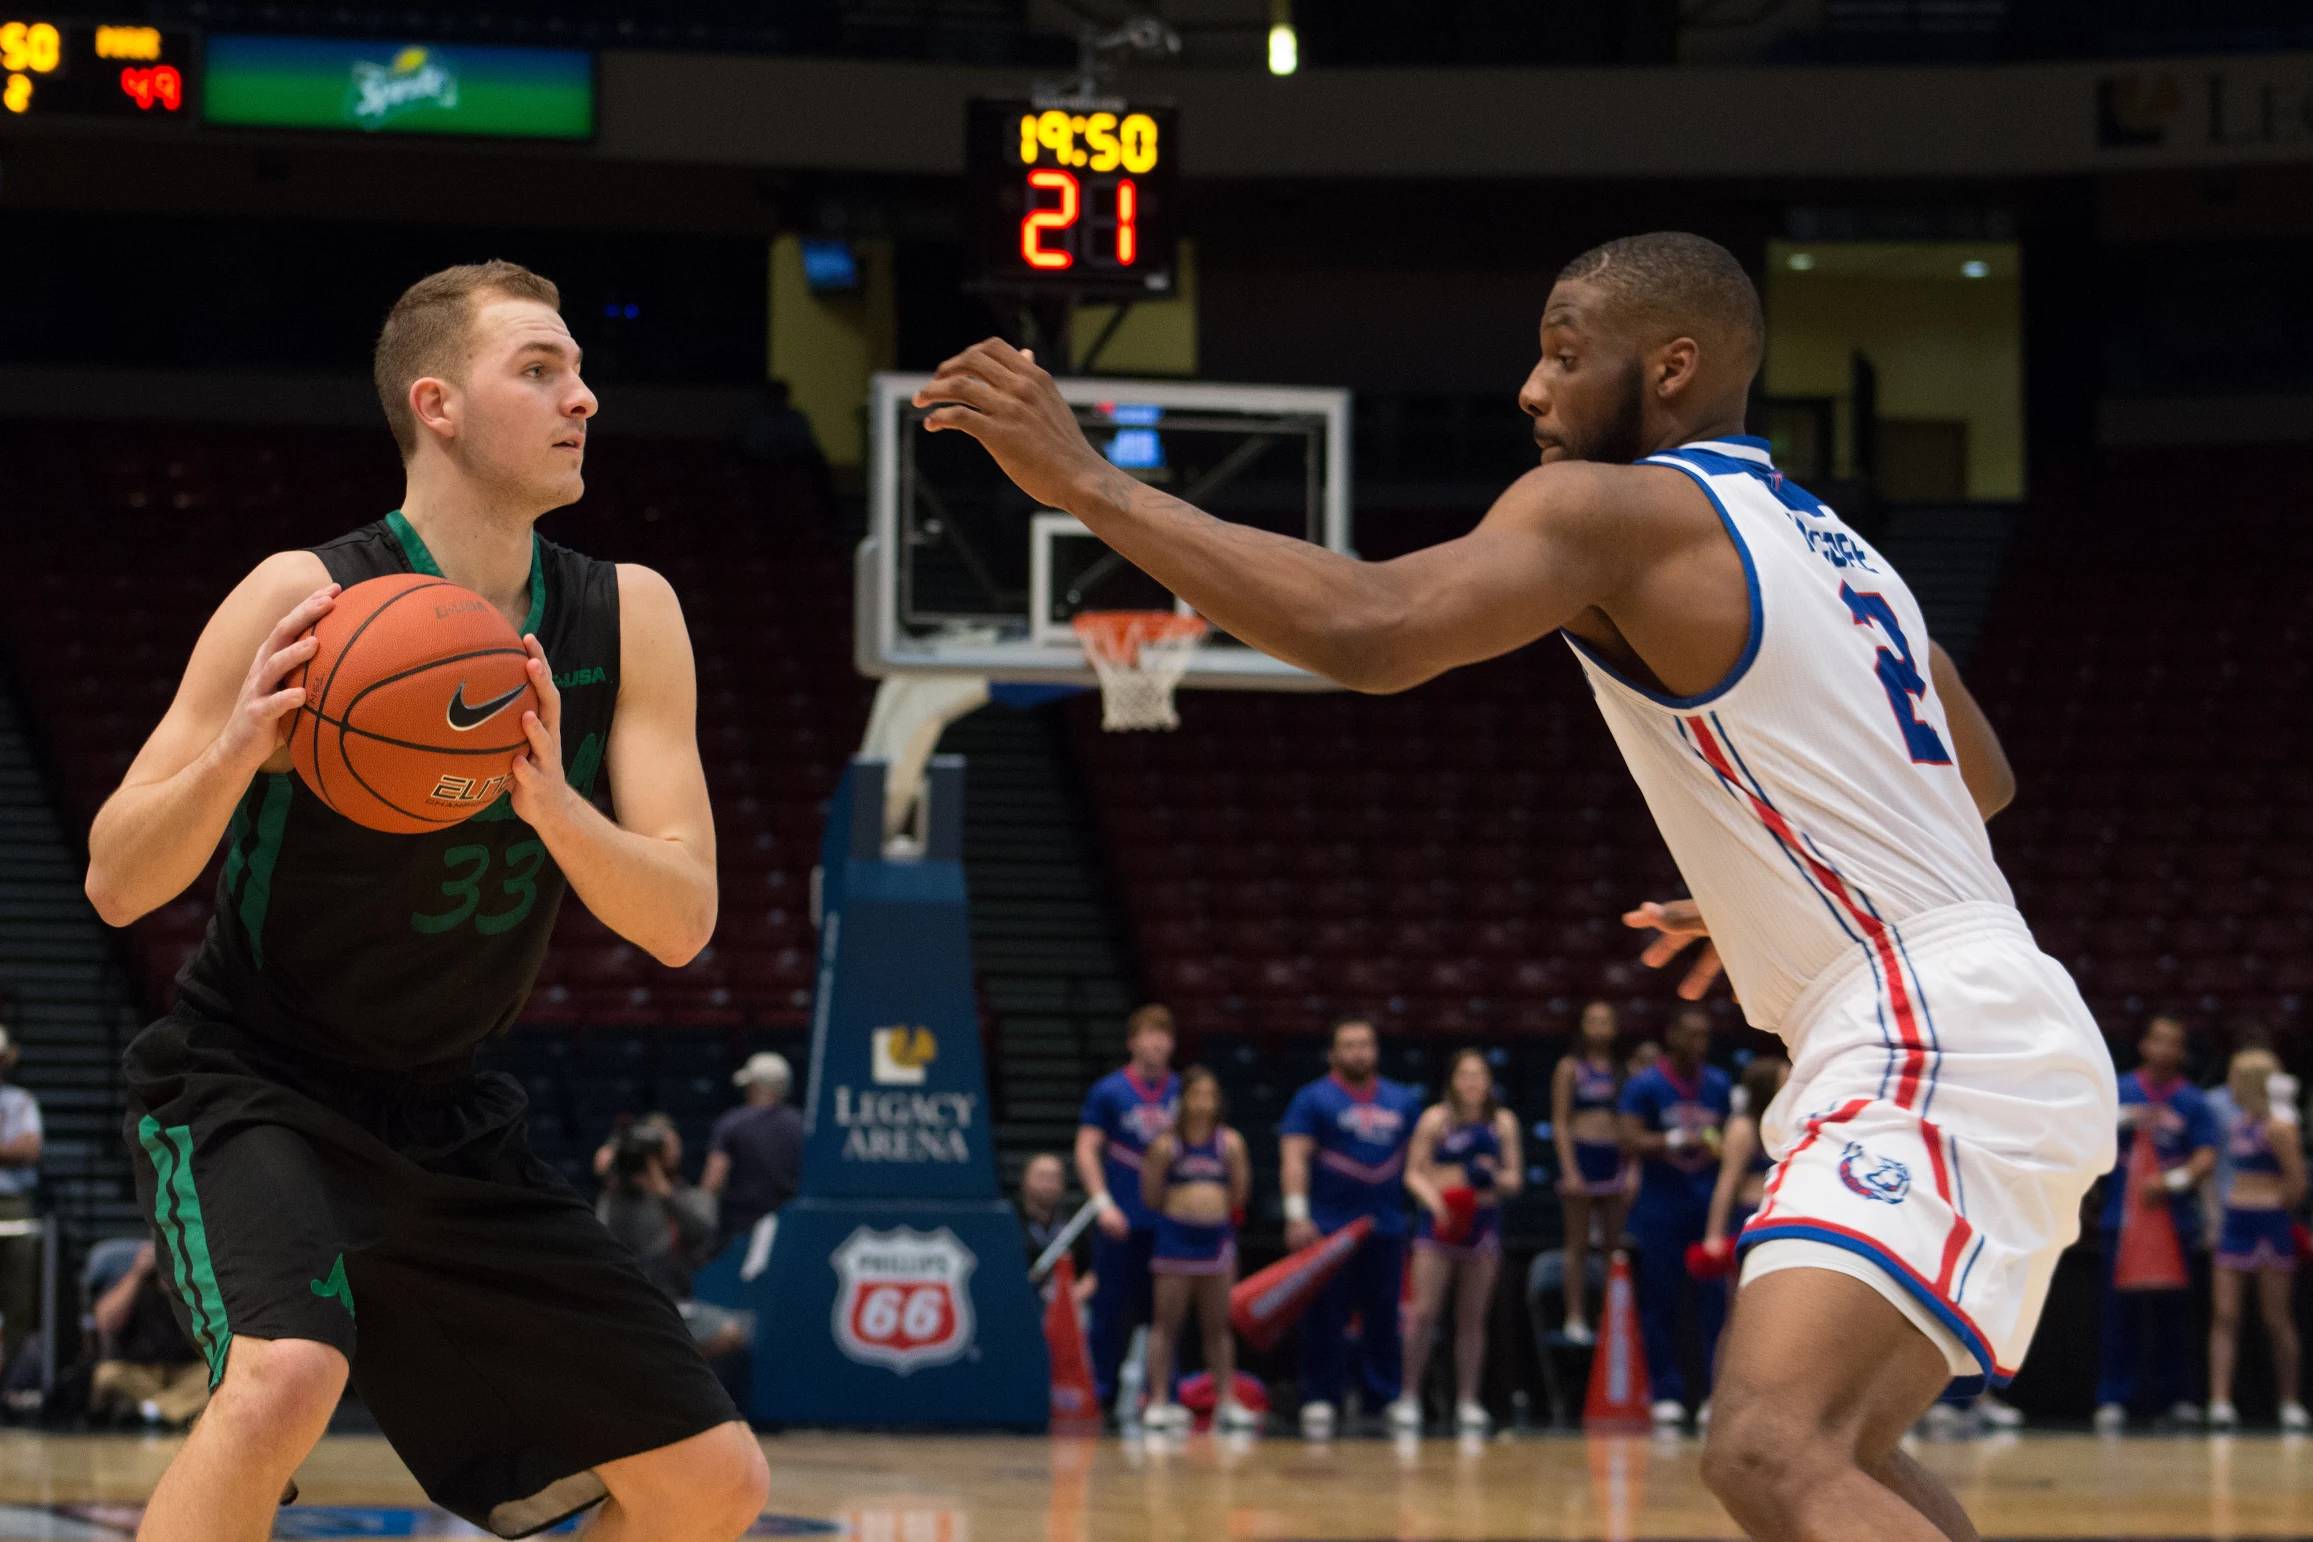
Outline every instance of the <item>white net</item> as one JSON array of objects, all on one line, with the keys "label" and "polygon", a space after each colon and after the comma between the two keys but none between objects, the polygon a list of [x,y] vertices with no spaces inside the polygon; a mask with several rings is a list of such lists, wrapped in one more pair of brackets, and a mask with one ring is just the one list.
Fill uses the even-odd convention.
[{"label": "white net", "polygon": [[1202,619],[1163,611],[1087,611],[1072,617],[1071,625],[1095,670],[1103,696],[1103,728],[1107,731],[1174,729],[1180,725],[1173,701],[1175,688],[1189,667],[1190,658],[1210,630]]}]

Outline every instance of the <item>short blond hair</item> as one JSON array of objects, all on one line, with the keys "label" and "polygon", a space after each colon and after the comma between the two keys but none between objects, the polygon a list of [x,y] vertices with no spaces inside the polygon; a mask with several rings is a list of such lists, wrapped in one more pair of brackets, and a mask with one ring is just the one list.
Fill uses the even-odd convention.
[{"label": "short blond hair", "polygon": [[373,355],[373,381],[405,464],[416,453],[419,429],[408,399],[411,386],[419,379],[433,377],[462,382],[470,352],[471,324],[481,296],[490,295],[537,301],[559,311],[559,290],[553,282],[515,263],[494,259],[483,263],[454,266],[429,275],[409,287],[390,310],[381,329]]},{"label": "short blond hair", "polygon": [[2261,1048],[2247,1048],[2233,1055],[2228,1070],[2227,1085],[2236,1106],[2253,1118],[2261,1120],[2272,1118],[2273,1113],[2270,1092],[2270,1079],[2281,1070],[2280,1061],[2271,1051]]}]

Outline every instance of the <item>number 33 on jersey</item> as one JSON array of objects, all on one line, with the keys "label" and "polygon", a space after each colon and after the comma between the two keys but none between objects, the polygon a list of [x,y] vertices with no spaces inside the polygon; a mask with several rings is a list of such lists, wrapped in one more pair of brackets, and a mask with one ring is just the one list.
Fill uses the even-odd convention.
[{"label": "number 33 on jersey", "polygon": [[1606,719],[1716,940],[1733,986],[1752,1024],[1773,1030],[1806,984],[1851,948],[1885,948],[1891,927],[1921,912],[1970,901],[2013,902],[1955,761],[1943,709],[1928,674],[1926,623],[1904,580],[1830,509],[1775,470],[1763,439],[1737,437],[1694,443],[1644,460],[1688,474],[1710,498],[1743,563],[1751,614],[1747,646],[1728,676],[1698,696],[1672,697],[1628,678],[1570,636]]}]

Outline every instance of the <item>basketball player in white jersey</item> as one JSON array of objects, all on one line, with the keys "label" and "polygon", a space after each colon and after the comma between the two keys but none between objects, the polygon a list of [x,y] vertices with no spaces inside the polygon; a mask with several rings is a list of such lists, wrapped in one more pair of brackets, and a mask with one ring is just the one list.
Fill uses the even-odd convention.
[{"label": "basketball player in white jersey", "polygon": [[1099,457],[1034,359],[992,339],[949,361],[919,397],[931,428],[970,432],[1032,498],[1072,514],[1229,634],[1353,688],[1387,693],[1564,630],[1694,896],[1638,915],[1666,930],[1649,955],[1660,963],[1706,931],[1751,1020],[1787,1039],[1795,1071],[1763,1121],[1777,1167],[1748,1230],[1736,1312],[1724,1343],[1704,1477],[1748,1532],[1769,1539],[1975,1539],[1954,1498],[1896,1444],[1955,1376],[2009,1376],[2028,1345],[2055,1258],[2076,1233],[2079,1197],[2113,1159],[2116,1084],[2102,1040],[2065,972],[2036,949],[1992,857],[1983,821],[2011,791],[1998,743],[1888,563],[1816,500],[1786,482],[1742,424],[1765,332],[1755,289],[1730,253],[1693,235],[1659,234],[1616,241],[1574,260],[1548,295],[1539,361],[1520,395],[1543,455],[1466,537],[1380,564],[1213,518],[1128,476]]}]

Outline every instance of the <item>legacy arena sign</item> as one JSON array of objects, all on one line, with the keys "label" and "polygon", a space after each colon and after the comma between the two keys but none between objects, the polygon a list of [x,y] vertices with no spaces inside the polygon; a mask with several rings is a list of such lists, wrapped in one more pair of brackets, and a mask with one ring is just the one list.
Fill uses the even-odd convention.
[{"label": "legacy arena sign", "polygon": [[840,1154],[844,1162],[901,1163],[965,1163],[972,1155],[967,1133],[975,1128],[980,1117],[980,1094],[968,1091],[938,1091],[926,1089],[939,1058],[938,1038],[927,1026],[889,1026],[871,1030],[870,1070],[873,1087],[861,1088],[839,1083],[833,1088],[832,1113],[844,1136]]},{"label": "legacy arena sign", "polygon": [[845,1132],[841,1158],[846,1161],[917,1163],[962,1163],[970,1158],[966,1132],[974,1127],[978,1114],[978,1099],[968,1092],[930,1093],[861,1090],[839,1085],[834,1090],[834,1117]]}]

